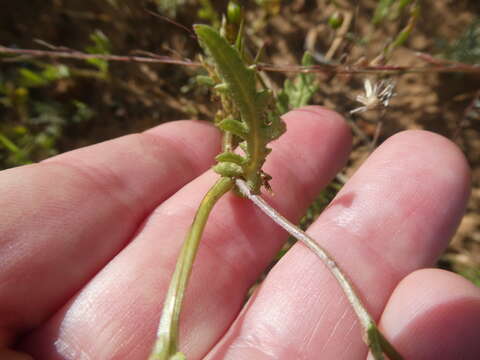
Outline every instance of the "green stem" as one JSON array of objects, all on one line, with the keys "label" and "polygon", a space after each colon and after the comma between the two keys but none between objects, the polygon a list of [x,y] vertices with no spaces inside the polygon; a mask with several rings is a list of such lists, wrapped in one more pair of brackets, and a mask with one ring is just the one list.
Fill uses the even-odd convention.
[{"label": "green stem", "polygon": [[233,147],[233,137],[231,132],[227,131],[226,130],[223,134],[222,145],[222,152],[233,152],[234,148]]},{"label": "green stem", "polygon": [[383,352],[387,355],[390,360],[403,360],[403,357],[384,336],[377,328],[379,342],[380,342]]},{"label": "green stem", "polygon": [[186,288],[201,237],[209,215],[216,202],[225,194],[234,187],[234,179],[223,177],[218,180],[206,194],[199,207],[181,250],[165,301],[155,344],[149,360],[175,360],[186,359],[178,350],[179,318],[182,304]]}]

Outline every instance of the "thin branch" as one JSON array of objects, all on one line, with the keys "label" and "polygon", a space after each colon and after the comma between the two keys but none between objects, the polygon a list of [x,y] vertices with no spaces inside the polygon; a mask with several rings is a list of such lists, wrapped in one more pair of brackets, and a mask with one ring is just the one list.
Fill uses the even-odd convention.
[{"label": "thin branch", "polygon": [[437,58],[427,53],[420,52],[416,52],[415,55],[418,58],[430,64],[438,66],[443,66],[447,65],[454,66],[458,66],[471,67],[476,65],[474,65],[467,64],[456,62],[451,60],[439,58]]},{"label": "thin branch", "polygon": [[445,65],[423,67],[387,65],[363,66],[337,65],[328,65],[326,64],[310,66],[284,65],[261,64],[263,63],[257,65],[257,69],[265,71],[274,72],[317,73],[344,74],[391,74],[389,75],[407,73],[480,73],[480,66],[460,63],[457,63]]},{"label": "thin branch", "polygon": [[[257,64],[257,69],[270,72],[303,73],[353,74],[384,74],[419,73],[480,73],[480,65],[473,65],[454,62],[447,62],[440,60],[433,62],[434,58],[425,54],[418,54],[419,58],[434,64],[433,66],[416,67],[388,65],[366,66],[332,65],[326,64],[310,66],[286,65],[276,65],[263,63]],[[28,49],[18,49],[10,48],[0,45],[0,54],[23,55],[23,56],[40,57],[59,58],[85,60],[90,59],[103,59],[108,61],[142,63],[155,63],[172,64],[193,67],[201,67],[201,63],[192,61],[187,59],[183,60],[165,56],[151,54],[149,57],[141,56],[117,55],[93,54],[87,54],[76,50],[68,51],[59,51]],[[7,61],[7,58],[3,59],[0,60]]]},{"label": "thin branch", "polygon": [[373,319],[355,290],[351,282],[337,264],[333,257],[325,250],[312,238],[299,228],[290,222],[267,203],[264,199],[257,195],[252,194],[249,187],[245,181],[241,179],[236,179],[235,183],[241,194],[248,198],[277,224],[284,229],[291,235],[300,241],[320,259],[334,277],[342,289],[357,316],[364,331],[364,339],[376,360],[384,359],[383,352],[392,360],[402,360],[402,357],[381,333],[378,329]]},{"label": "thin branch", "polygon": [[154,63],[173,64],[194,67],[203,66],[198,62],[193,62],[189,60],[182,60],[169,57],[168,56],[154,55],[153,54],[149,57],[122,55],[89,54],[74,50],[70,51],[55,51],[47,50],[25,49],[16,49],[5,47],[0,44],[0,54],[25,55],[35,57],[41,57],[60,58],[84,60],[93,59],[101,59],[109,61],[142,63]]},{"label": "thin branch", "polygon": [[192,39],[197,40],[197,38],[194,32],[186,26],[167,17],[158,13],[152,11],[145,8],[145,11],[149,14],[164,21],[173,25],[183,30],[188,33],[188,34]]},{"label": "thin branch", "polygon": [[242,194],[250,200],[256,205],[277,224],[315,253],[332,273],[343,290],[356,313],[364,329],[368,329],[373,321],[362,302],[355,292],[350,282],[339,268],[332,256],[319,246],[317,242],[303,231],[290,222],[269,205],[264,199],[259,196],[252,194],[248,186],[244,180],[237,179],[236,184]]}]

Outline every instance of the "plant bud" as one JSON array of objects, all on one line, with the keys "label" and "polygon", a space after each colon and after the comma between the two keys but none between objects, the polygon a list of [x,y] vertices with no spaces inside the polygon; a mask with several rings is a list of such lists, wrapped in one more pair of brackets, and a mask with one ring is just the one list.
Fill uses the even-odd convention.
[{"label": "plant bud", "polygon": [[340,13],[336,12],[333,15],[332,14],[328,20],[328,22],[329,26],[334,29],[337,29],[342,25],[343,21],[343,17]]},{"label": "plant bud", "polygon": [[227,12],[227,17],[228,23],[238,25],[241,23],[242,17],[242,10],[240,6],[234,1],[230,1],[228,5]]}]

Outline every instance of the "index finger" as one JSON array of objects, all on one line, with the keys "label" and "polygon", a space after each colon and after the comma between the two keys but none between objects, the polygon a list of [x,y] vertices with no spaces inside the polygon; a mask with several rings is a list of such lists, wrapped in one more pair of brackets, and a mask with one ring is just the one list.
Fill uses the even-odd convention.
[{"label": "index finger", "polygon": [[127,243],[149,212],[178,189],[211,165],[213,156],[219,150],[219,136],[214,128],[205,122],[181,121],[165,124],[141,134],[131,135],[64,154],[35,165],[26,166],[4,171],[0,176],[0,206],[3,210],[0,220],[0,334],[4,342],[16,332],[31,328],[41,322],[66,301]]}]

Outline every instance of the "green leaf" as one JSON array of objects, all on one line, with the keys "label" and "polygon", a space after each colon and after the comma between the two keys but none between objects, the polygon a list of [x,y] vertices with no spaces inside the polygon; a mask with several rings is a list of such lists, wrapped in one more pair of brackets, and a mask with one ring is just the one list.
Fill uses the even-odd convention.
[{"label": "green leaf", "polygon": [[[266,123],[270,125],[264,127],[262,130],[263,135],[268,142],[278,139],[286,130],[285,124],[278,115],[273,112],[267,114],[267,119]],[[270,154],[270,149],[266,147],[266,155]]]},{"label": "green leaf", "polygon": [[244,123],[240,121],[231,119],[225,119],[220,122],[219,122],[217,126],[224,131],[228,131],[237,136],[245,140],[248,136],[248,126]]},{"label": "green leaf", "polygon": [[46,65],[43,71],[42,70],[42,75],[47,81],[52,82],[60,79],[69,77],[70,76],[70,72],[68,67],[64,65]]},{"label": "green leaf", "polygon": [[20,78],[19,83],[20,81],[21,86],[27,87],[39,87],[47,85],[49,81],[46,79],[40,74],[30,70],[26,68],[20,68],[19,70]]},{"label": "green leaf", "polygon": [[[90,54],[98,54],[107,55],[111,53],[111,44],[108,38],[103,32],[99,30],[95,30],[90,36],[90,40],[92,41],[92,45],[90,45],[85,48],[85,51]],[[105,76],[108,71],[108,61],[98,58],[92,58],[85,61],[94,66]]]},{"label": "green leaf", "polygon": [[[231,123],[236,120],[224,120],[220,122],[219,127],[238,135],[246,141],[246,153],[248,161],[243,167],[243,176],[253,193],[258,193],[263,182],[261,169],[269,152],[267,144],[285,131],[285,126],[274,106],[274,99],[268,91],[257,91],[257,78],[256,69],[248,67],[245,63],[243,55],[213,28],[206,25],[195,25],[194,28],[199,40],[200,44],[213,62],[219,78],[225,85],[225,91],[221,93],[228,97],[240,115],[240,123]],[[236,126],[227,129],[227,124]]]},{"label": "green leaf", "polygon": [[372,22],[376,25],[382,22],[389,12],[391,7],[395,1],[396,0],[380,0],[375,10]]},{"label": "green leaf", "polygon": [[445,57],[452,60],[472,64],[480,64],[480,18],[472,22],[458,39],[451,44],[444,46]]},{"label": "green leaf", "polygon": [[72,103],[73,104],[75,108],[75,112],[72,117],[73,122],[78,123],[91,119],[95,114],[95,111],[91,108],[85,103],[77,100],[73,100]]},{"label": "green leaf", "polygon": [[9,138],[4,135],[0,133],[0,145],[1,145],[10,151],[10,152],[15,153],[19,152],[20,150]]},{"label": "green leaf", "polygon": [[106,60],[98,58],[88,58],[90,59],[86,59],[86,62],[92,65],[98,69],[101,73],[106,73],[108,70],[108,63]]},{"label": "green leaf", "polygon": [[243,170],[242,166],[239,165],[231,162],[220,162],[213,167],[213,170],[220,175],[224,177],[241,177],[243,174]]},{"label": "green leaf", "polygon": [[246,160],[243,156],[230,152],[223,152],[215,157],[216,162],[229,162],[234,163],[238,165],[244,165]]},{"label": "green leaf", "polygon": [[100,30],[96,29],[91,35],[90,33],[90,39],[92,43],[92,45],[87,46],[85,49],[87,53],[94,54],[102,54],[106,55],[111,53],[111,45],[110,41],[106,35]]},{"label": "green leaf", "polygon": [[[319,87],[316,81],[315,75],[308,73],[299,73],[294,80],[287,79],[282,90],[277,97],[278,104],[277,106],[280,113],[285,113],[290,110],[308,105],[313,95],[317,92]],[[305,52],[302,59],[302,66],[310,66],[314,65],[314,60],[310,53]]]}]

